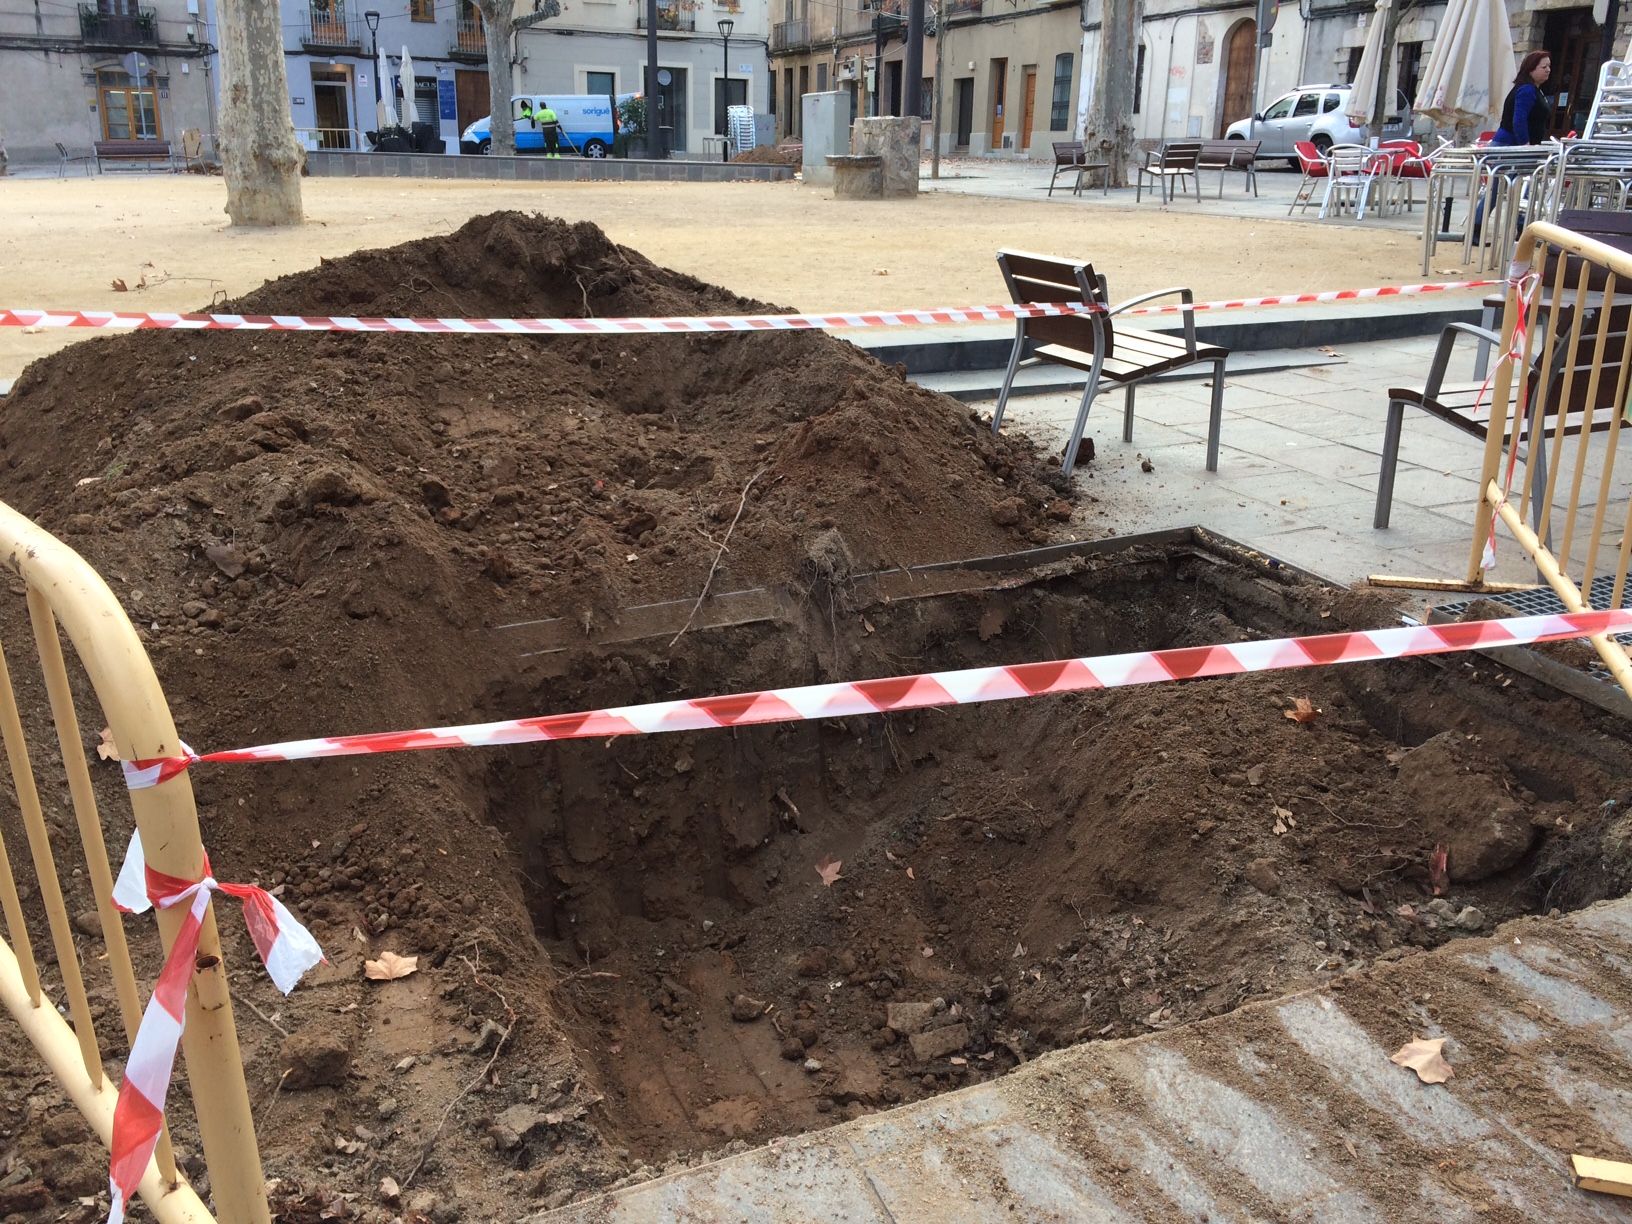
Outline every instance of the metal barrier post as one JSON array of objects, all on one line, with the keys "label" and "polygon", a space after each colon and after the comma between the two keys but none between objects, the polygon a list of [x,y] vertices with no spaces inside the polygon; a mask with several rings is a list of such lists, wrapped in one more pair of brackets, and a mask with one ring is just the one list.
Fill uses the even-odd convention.
[{"label": "metal barrier post", "polygon": [[[7,506],[0,504],[0,553],[27,584],[34,630],[58,731],[65,742],[64,761],[86,851],[100,910],[108,890],[109,873],[92,799],[53,618],[71,641],[106,717],[117,749],[128,759],[174,755],[181,747],[162,689],[136,633],[107,585],[77,554]],[[227,983],[227,975],[212,910],[206,911],[187,1007],[183,1049],[214,1200],[221,1219],[236,1224],[271,1224]],[[39,987],[28,989],[27,970],[0,947],[0,998],[20,1021],[70,1095],[107,1142],[114,1088],[106,1079],[98,1089],[90,1064],[54,1008],[34,1006]],[[191,880],[203,874],[204,856],[190,781],[184,774],[158,787],[129,795],[151,868]],[[177,1176],[166,1148],[161,1145],[162,1168],[151,1166],[141,1195],[162,1222],[209,1220],[194,1194]],[[32,829],[39,804],[23,794],[26,770],[12,705],[5,704],[9,685],[0,684],[0,723],[12,755],[25,817]],[[123,941],[110,939],[107,947],[127,1031],[131,1025],[129,992],[121,979],[131,971]],[[167,953],[184,918],[179,909],[157,911],[156,920]],[[75,1076],[64,1067],[61,1048],[64,1036],[85,1064]],[[57,946],[65,976],[78,976],[71,940]],[[0,887],[8,918],[13,918],[15,889],[8,872]],[[19,910],[11,923],[13,942],[26,946]],[[35,847],[35,861],[44,872],[50,860]],[[33,1016],[19,1015],[20,1001],[28,1003]]]}]

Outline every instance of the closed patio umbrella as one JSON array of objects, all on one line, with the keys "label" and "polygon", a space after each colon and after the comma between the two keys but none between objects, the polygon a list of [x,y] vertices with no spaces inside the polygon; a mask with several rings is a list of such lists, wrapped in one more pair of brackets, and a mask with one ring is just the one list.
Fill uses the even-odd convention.
[{"label": "closed patio umbrella", "polygon": [[387,57],[383,48],[379,50],[377,68],[380,96],[377,107],[377,117],[381,130],[397,126],[398,122],[394,104],[394,91],[390,86],[391,77]]},{"label": "closed patio umbrella", "polygon": [[408,49],[404,45],[399,72],[399,78],[402,94],[402,126],[409,128],[418,117],[415,105],[416,87],[414,68]]},{"label": "closed patio umbrella", "polygon": [[1371,19],[1361,57],[1351,84],[1345,115],[1354,126],[1363,127],[1370,123],[1380,88],[1384,87],[1386,75],[1383,65],[1383,43],[1391,0],[1377,0]]},{"label": "closed patio umbrella", "polygon": [[1441,125],[1450,126],[1466,123],[1480,129],[1498,115],[1516,68],[1511,32],[1504,0],[1450,0],[1440,23],[1440,29],[1422,78],[1415,107]]}]

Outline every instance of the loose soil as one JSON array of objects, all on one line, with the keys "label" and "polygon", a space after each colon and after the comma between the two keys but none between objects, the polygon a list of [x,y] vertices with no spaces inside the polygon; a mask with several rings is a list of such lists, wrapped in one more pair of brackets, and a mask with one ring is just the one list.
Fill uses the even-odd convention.
[{"label": "loose soil", "polygon": [[[1354,666],[949,710],[636,739],[195,771],[215,871],[281,888],[331,957],[286,1001],[260,976],[235,918],[223,921],[260,1141],[284,1219],[510,1220],[662,1167],[995,1076],[1048,1048],[1178,1025],[1557,904],[1579,905],[1623,887],[1631,746],[1610,719],[1479,660]],[[0,495],[86,554],[140,627],[184,734],[199,748],[560,711],[753,688],[1386,623],[1387,605],[1190,550],[1141,549],[1060,563],[1026,584],[994,574],[936,580],[988,589],[870,601],[853,574],[1018,549],[1049,540],[1072,508],[1023,439],[994,439],[963,411],[825,335],[569,338],[144,334],[76,347],[31,366],[0,417]],[[232,303],[242,312],[648,314],[764,308],[616,248],[595,228],[500,213],[443,238],[341,259]],[[30,1221],[97,1212],[105,1166],[15,1041],[0,1054],[0,1210]],[[786,619],[523,658],[525,633],[494,627],[550,617],[615,631],[620,607],[696,597],[708,581],[717,592],[764,584],[786,590]],[[128,808],[111,765],[98,782],[111,845],[123,847]],[[365,983],[361,961],[387,950],[420,957],[415,975]],[[39,738],[49,718],[32,670],[16,660],[22,703]],[[170,1111],[189,1169],[203,1174],[184,1091]],[[47,784],[50,819],[68,829],[67,795]],[[131,920],[145,964],[154,964],[150,921]],[[124,1057],[100,994],[106,1058]],[[78,878],[66,881],[75,913],[92,903]],[[13,600],[0,629],[26,641]],[[399,1203],[381,1201],[383,1176],[405,1187]]]}]

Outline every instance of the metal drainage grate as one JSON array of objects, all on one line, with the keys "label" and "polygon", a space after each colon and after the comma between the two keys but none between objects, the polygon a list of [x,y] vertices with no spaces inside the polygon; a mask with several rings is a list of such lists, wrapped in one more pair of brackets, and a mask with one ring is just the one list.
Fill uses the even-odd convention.
[{"label": "metal drainage grate", "polygon": [[[1550,588],[1540,587],[1529,591],[1503,593],[1498,596],[1481,596],[1475,599],[1437,605],[1433,611],[1433,620],[1456,620],[1474,604],[1492,602],[1509,609],[1516,615],[1538,615],[1563,614],[1566,610],[1560,599]],[[1604,574],[1594,578],[1587,596],[1588,605],[1595,610],[1604,610],[1612,606],[1614,579],[1613,574]],[[1594,679],[1613,685],[1613,679],[1599,661],[1586,670]],[[1614,640],[1632,649],[1632,632],[1615,635]],[[1622,600],[1622,607],[1632,607],[1632,583],[1629,583]]]}]

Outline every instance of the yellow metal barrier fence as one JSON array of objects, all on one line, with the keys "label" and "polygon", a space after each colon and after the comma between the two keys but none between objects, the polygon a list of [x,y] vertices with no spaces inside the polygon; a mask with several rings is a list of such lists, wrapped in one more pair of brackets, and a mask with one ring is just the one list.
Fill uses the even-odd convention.
[{"label": "yellow metal barrier fence", "polygon": [[[1615,471],[1619,443],[1628,412],[1628,382],[1632,367],[1632,254],[1551,224],[1533,223],[1518,239],[1514,270],[1522,279],[1508,285],[1500,352],[1511,353],[1523,322],[1521,352],[1497,364],[1467,572],[1468,585],[1479,588],[1485,582],[1485,554],[1496,519],[1515,538],[1567,611],[1587,611],[1596,579],[1613,574],[1608,595],[1598,606],[1622,607],[1632,553],[1632,499]],[[1589,639],[1617,683],[1632,698],[1632,658],[1609,635]]]},{"label": "yellow metal barrier fence", "polygon": [[[140,640],[109,588],[80,556],[11,508],[0,503],[0,556],[25,582],[27,611],[105,945],[107,968],[127,1044],[135,1036],[143,1004],[119,912],[112,906],[112,877],[59,632],[65,632],[92,687],[120,755],[128,759],[175,755],[180,743],[163,692]],[[108,1147],[119,1083],[103,1067],[90,1004],[5,653],[0,642],[0,728],[68,1018],[65,1022],[42,979],[8,848],[0,836],[0,902],[9,941],[0,942],[0,1000],[30,1040],[63,1090]],[[213,910],[205,915],[200,954],[189,987],[183,1048],[215,1209],[230,1224],[269,1224],[270,1217]],[[154,788],[129,793],[150,867],[187,880],[202,876],[204,856],[191,784],[185,775]],[[178,1169],[166,1131],[140,1185],[140,1194],[161,1224],[204,1224],[213,1218]],[[184,916],[181,908],[157,911],[157,923],[167,951]]]}]

